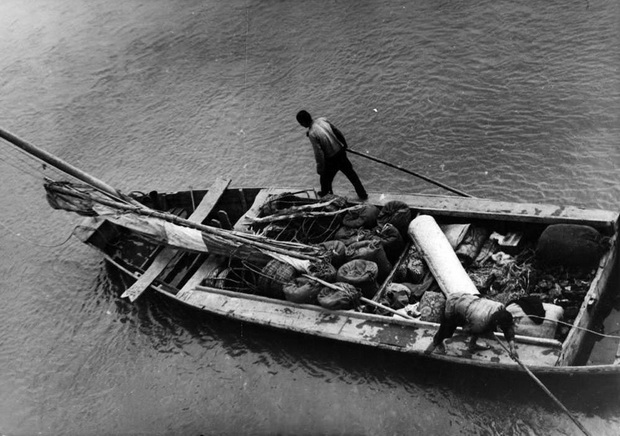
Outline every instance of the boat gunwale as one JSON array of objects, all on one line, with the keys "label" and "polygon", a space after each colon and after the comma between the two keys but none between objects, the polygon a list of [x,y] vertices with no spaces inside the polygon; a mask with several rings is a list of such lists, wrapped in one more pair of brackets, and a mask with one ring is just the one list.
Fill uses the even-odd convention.
[{"label": "boat gunwale", "polygon": [[[412,209],[420,213],[427,213],[433,215],[496,220],[516,221],[534,224],[583,223],[608,230],[614,234],[618,233],[620,217],[620,212],[596,208],[590,208],[550,203],[537,203],[499,200],[495,199],[434,194],[376,193],[368,192],[369,197],[365,202],[378,206],[382,206],[391,201],[401,201],[405,203]],[[313,191],[297,187],[263,187],[265,188],[231,186],[225,191],[257,191],[268,189],[276,193]],[[447,203],[441,207],[429,204],[428,200],[441,200]],[[185,190],[179,190],[166,195],[183,195],[191,191]],[[355,195],[344,196],[357,203]],[[488,210],[484,207],[496,205],[496,209]],[[481,207],[470,207],[477,204]],[[202,192],[194,189],[193,192]]]}]

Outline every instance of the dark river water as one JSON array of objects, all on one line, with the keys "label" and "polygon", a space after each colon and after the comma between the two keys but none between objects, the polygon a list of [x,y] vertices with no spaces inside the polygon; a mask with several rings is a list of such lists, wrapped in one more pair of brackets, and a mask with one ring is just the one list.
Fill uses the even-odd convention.
[{"label": "dark river water", "polygon": [[[218,176],[233,178],[233,186],[318,186],[310,145],[294,115],[301,108],[328,118],[343,131],[351,147],[426,175],[475,196],[514,201],[543,202],[616,210],[620,204],[620,2],[613,0],[484,0],[264,1],[164,0],[1,0],[0,5],[0,126],[125,191],[173,190],[208,187]],[[107,271],[102,258],[69,236],[80,218],[48,208],[41,185],[42,176],[56,176],[5,144],[1,145],[0,269],[0,435],[321,434],[372,435],[580,435],[574,423],[527,377],[464,371],[409,358],[198,316],[149,294],[132,304],[119,298],[123,280]],[[593,435],[620,435],[620,388],[589,381],[549,381],[549,387]],[[350,157],[369,191],[443,193],[441,188],[361,157]],[[335,186],[350,188],[341,175]],[[619,334],[618,323],[606,332]]]}]

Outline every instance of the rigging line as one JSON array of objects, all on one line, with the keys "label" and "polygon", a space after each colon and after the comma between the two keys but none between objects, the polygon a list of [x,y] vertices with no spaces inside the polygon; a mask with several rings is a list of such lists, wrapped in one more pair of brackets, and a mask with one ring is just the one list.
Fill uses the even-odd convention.
[{"label": "rigging line", "polygon": [[59,247],[67,243],[73,235],[75,231],[78,226],[75,226],[66,239],[62,242],[57,244],[49,245],[45,244],[41,244],[37,242],[23,236],[19,233],[15,232],[1,221],[0,222],[0,226],[4,227],[7,230],[15,236],[35,246],[49,248],[54,248]]},{"label": "rigging line", "polygon": [[7,159],[0,159],[0,160],[16,169],[21,172],[34,178],[44,177],[44,173],[36,167],[16,157],[10,157],[16,159],[19,163],[23,165],[23,167],[18,166],[16,163],[11,161]]},{"label": "rigging line", "polygon": [[494,335],[495,338],[500,345],[508,354],[532,379],[549,397],[555,404],[559,406],[583,433],[587,436],[591,436],[591,434],[583,425],[560,401],[531,371],[516,355],[514,355],[497,335]]},{"label": "rigging line", "polygon": [[44,182],[54,182],[57,180],[51,178],[49,172],[53,173],[56,177],[71,177],[79,181],[79,179],[77,179],[71,175],[64,172],[42,161],[41,164],[41,169],[37,166],[28,163],[23,160],[13,156],[10,156],[16,158],[19,163],[23,164],[23,167],[18,166],[6,159],[0,159],[5,163],[13,167],[19,171],[37,180],[43,179]]},{"label": "rigging line", "polygon": [[[19,171],[36,179],[44,178],[44,180],[55,181],[47,174],[51,172],[58,177],[69,177],[73,180],[83,183],[80,179],[46,162],[42,159],[36,156],[34,156],[20,149],[16,149],[17,152],[27,159],[24,159],[17,155],[5,154],[5,159],[0,159],[7,164],[13,167]],[[21,167],[16,165],[14,161],[16,161],[23,166]]]},{"label": "rigging line", "polygon": [[18,156],[11,156],[8,152],[5,156],[16,159],[21,162],[25,165],[33,168],[43,174],[42,170],[37,168],[41,168],[44,170],[48,169],[56,172],[66,174],[61,170],[51,165],[39,157],[26,152],[25,150],[16,147],[15,151],[27,159],[22,159]]},{"label": "rigging line", "polygon": [[620,336],[601,333],[584,327],[576,326],[572,324],[563,321],[551,319],[535,315],[524,315],[520,316],[513,317],[518,319],[521,318],[528,318],[528,317],[541,319],[550,321],[558,323],[574,328],[588,332],[599,336],[604,337],[615,339],[620,339]]}]

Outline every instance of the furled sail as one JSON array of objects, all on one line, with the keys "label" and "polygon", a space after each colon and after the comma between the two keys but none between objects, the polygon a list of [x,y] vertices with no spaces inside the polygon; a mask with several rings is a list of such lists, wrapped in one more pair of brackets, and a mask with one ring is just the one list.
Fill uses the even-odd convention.
[{"label": "furled sail", "polygon": [[154,243],[197,252],[206,252],[236,257],[259,263],[265,263],[273,258],[286,262],[303,272],[307,272],[312,260],[318,260],[323,250],[311,246],[278,241],[259,236],[192,223],[178,217],[131,203],[121,203],[109,200],[105,195],[86,185],[78,185],[67,182],[50,182],[45,185],[48,201],[53,208],[71,211],[86,216],[104,219],[129,230]]}]

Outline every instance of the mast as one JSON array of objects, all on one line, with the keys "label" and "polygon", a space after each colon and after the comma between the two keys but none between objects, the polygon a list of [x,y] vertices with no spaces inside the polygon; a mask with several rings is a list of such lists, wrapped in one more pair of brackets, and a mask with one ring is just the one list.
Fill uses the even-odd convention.
[{"label": "mast", "polygon": [[0,127],[0,137],[36,157],[64,172],[71,175],[84,182],[91,185],[100,190],[114,197],[121,198],[125,198],[120,192],[106,183],[88,174],[53,155],[35,146],[5,130]]}]

